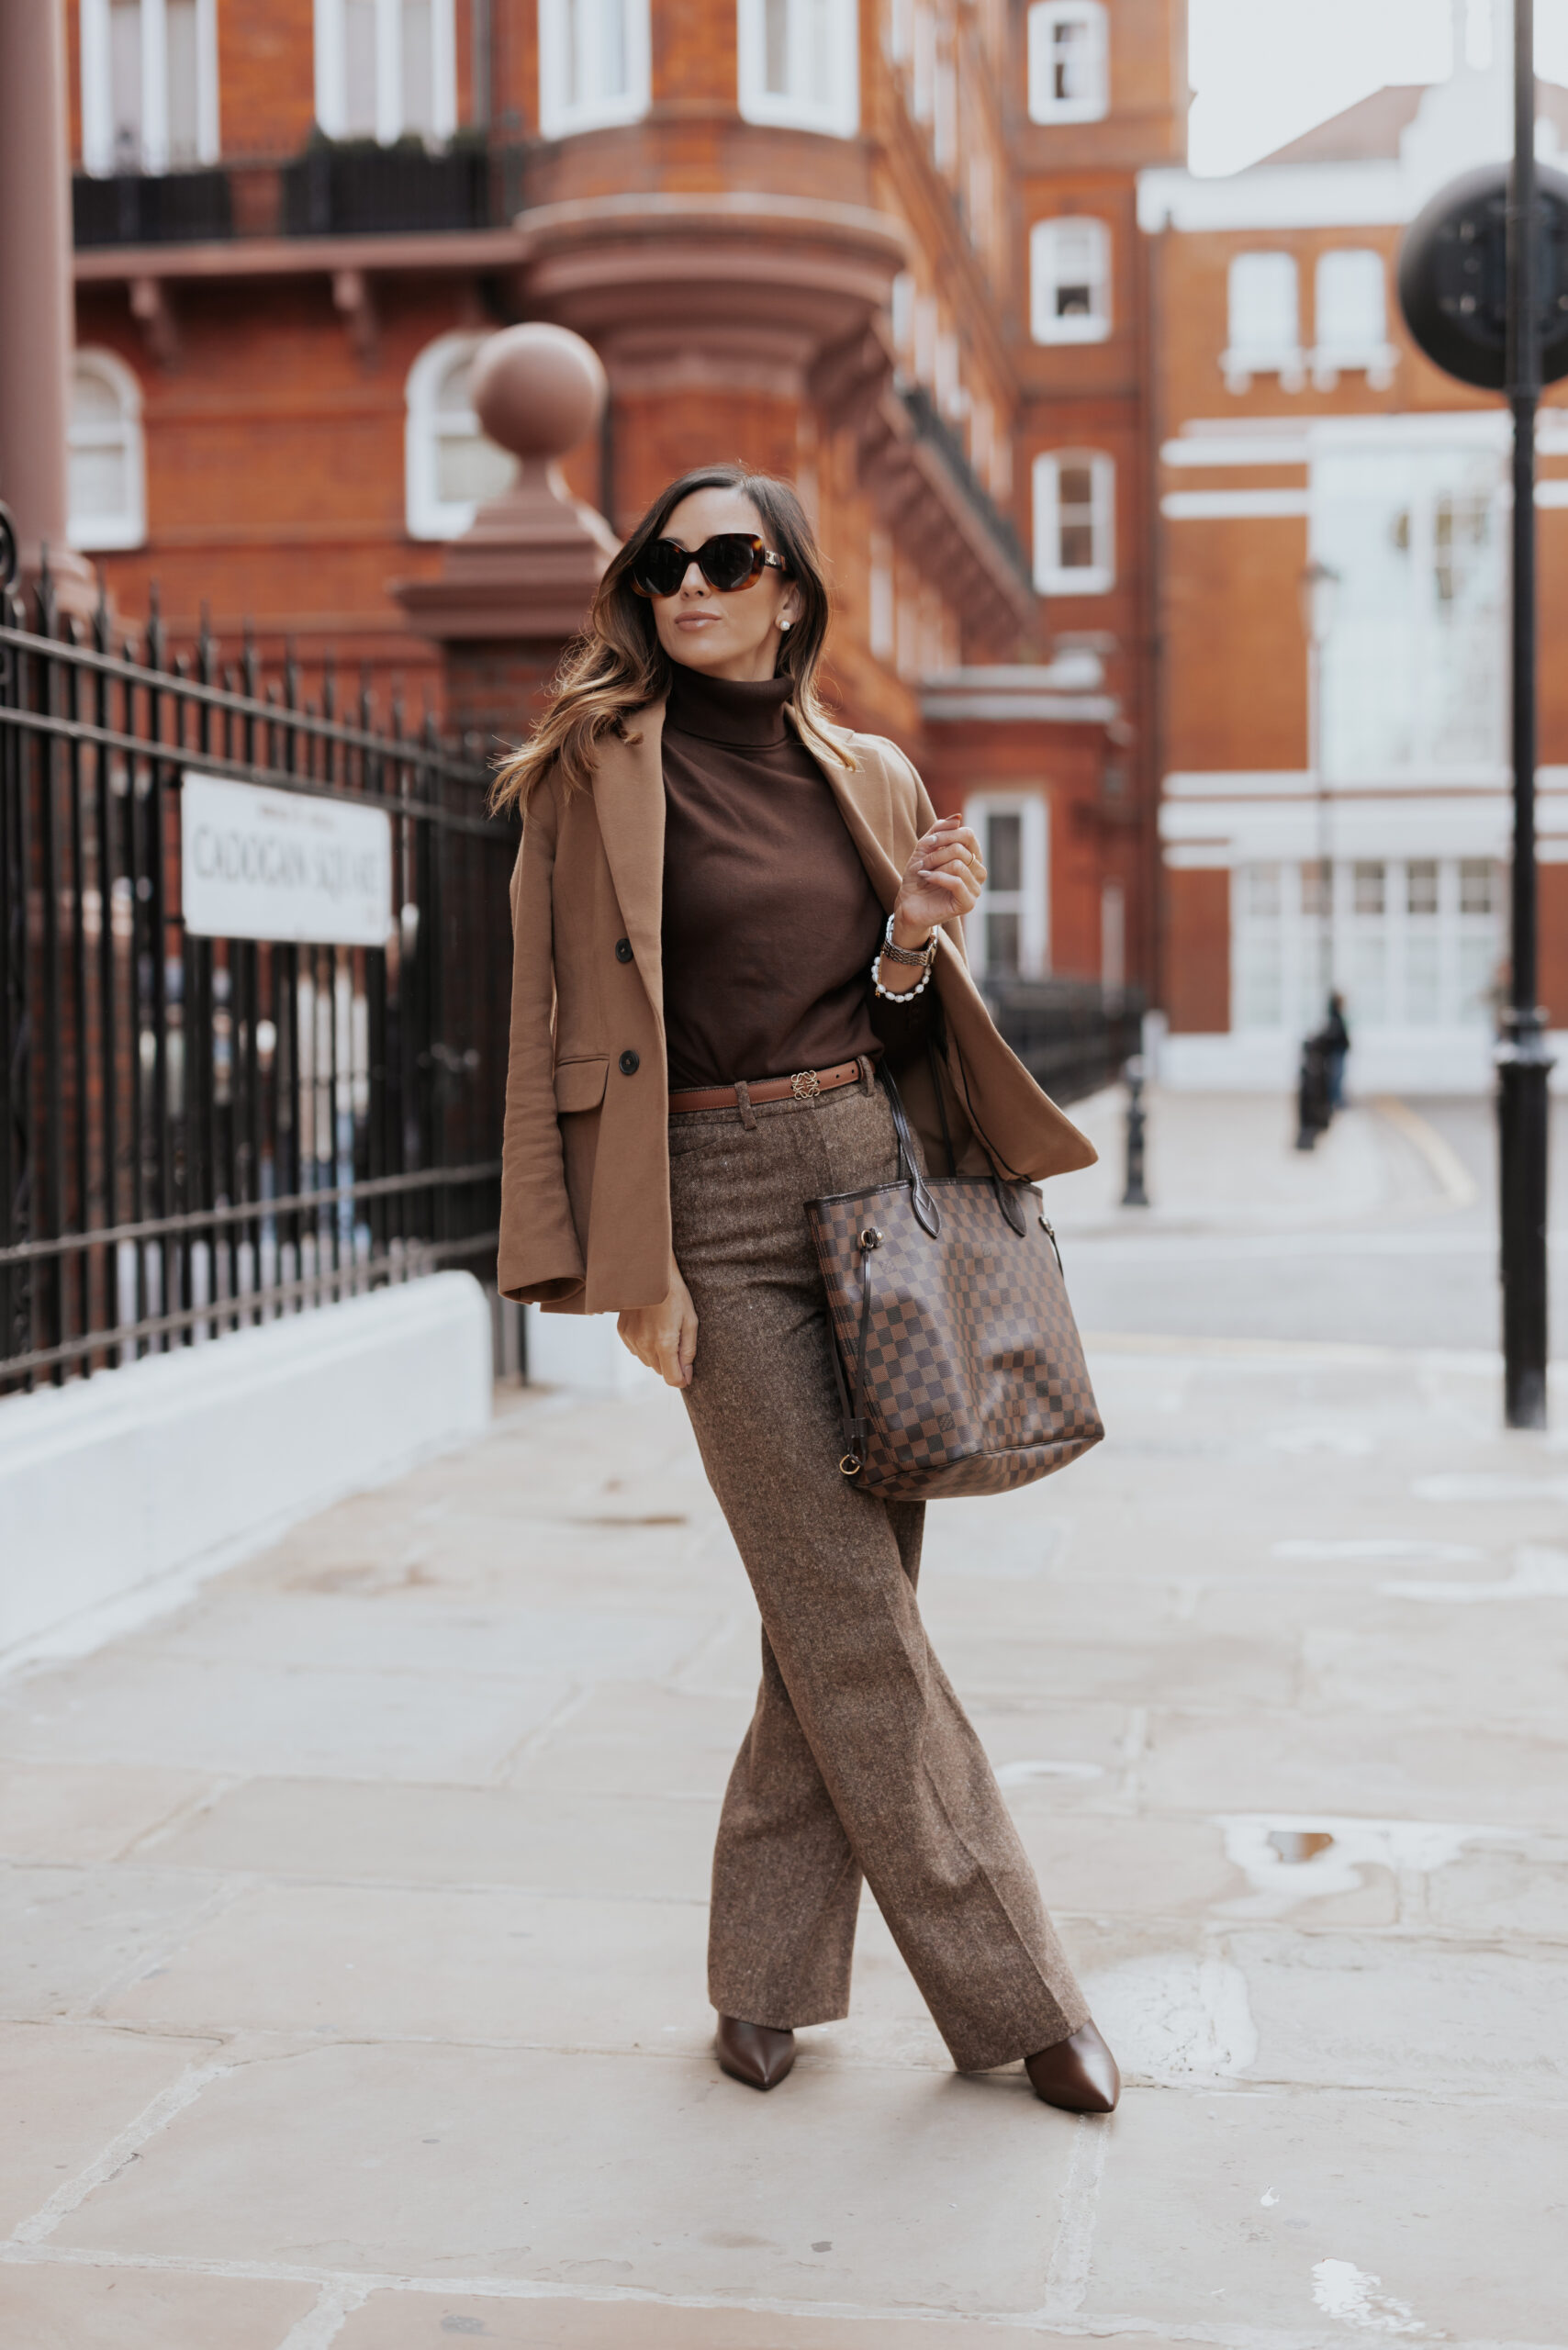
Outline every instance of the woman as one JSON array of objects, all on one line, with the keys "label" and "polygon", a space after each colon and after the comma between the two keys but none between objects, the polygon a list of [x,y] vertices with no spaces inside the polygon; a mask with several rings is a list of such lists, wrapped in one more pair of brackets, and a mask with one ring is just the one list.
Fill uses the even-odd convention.
[{"label": "woman", "polygon": [[525,813],[514,887],[515,962],[499,1262],[502,1292],[559,1311],[615,1312],[627,1347],[683,1393],[707,1472],[748,1571],[763,1621],[763,1684],[723,1805],[713,1869],[709,1973],[722,2068],[764,2089],[790,2070],[795,2027],[844,2018],[863,1872],[960,2069],[983,2071],[1023,2057],[1039,2096],[1070,2110],[1111,2110],[1119,2076],[1063,1956],[987,1759],[927,1641],[915,1603],[924,1505],[868,1498],[846,1483],[824,1298],[801,1209],[806,1199],[896,1179],[895,1130],[874,1066],[887,1054],[929,1155],[946,1123],[960,1172],[1043,1175],[1092,1163],[1093,1149],[1037,1089],[1000,1039],[965,968],[961,925],[985,876],[975,835],[952,817],[936,822],[916,773],[892,744],[831,727],[814,689],[829,604],[808,520],[788,486],[727,464],[686,475],[657,499],[605,572],[589,625],[531,741],[502,768],[497,797]]}]

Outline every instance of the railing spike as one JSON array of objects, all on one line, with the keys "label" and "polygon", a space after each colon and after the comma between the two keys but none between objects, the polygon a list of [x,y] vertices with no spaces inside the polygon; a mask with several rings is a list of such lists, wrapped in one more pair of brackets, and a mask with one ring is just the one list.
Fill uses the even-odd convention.
[{"label": "railing spike", "polygon": [[161,671],[165,667],[165,637],[162,615],[160,583],[155,579],[149,584],[149,617],[146,629],[147,667]]},{"label": "railing spike", "polygon": [[36,593],[36,611],[38,633],[51,638],[55,632],[55,591],[48,541],[40,543],[39,570]]}]

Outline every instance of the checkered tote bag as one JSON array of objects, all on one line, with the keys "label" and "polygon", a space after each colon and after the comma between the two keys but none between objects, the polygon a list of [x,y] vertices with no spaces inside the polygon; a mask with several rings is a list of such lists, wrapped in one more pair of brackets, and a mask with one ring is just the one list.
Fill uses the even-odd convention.
[{"label": "checkered tote bag", "polygon": [[895,1082],[882,1070],[899,1138],[900,1177],[892,1185],[808,1202],[806,1211],[830,1304],[844,1422],[843,1474],[861,1491],[882,1497],[956,1497],[1003,1492],[1030,1483],[1076,1459],[1103,1436],[1052,1231],[1036,1187],[1022,1181],[926,1178]]}]

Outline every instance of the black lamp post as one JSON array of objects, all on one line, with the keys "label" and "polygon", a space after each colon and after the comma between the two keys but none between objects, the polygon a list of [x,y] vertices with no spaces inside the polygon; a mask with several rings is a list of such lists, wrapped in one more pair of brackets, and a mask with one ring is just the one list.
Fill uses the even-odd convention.
[{"label": "black lamp post", "polygon": [[1511,908],[1511,998],[1498,1050],[1501,1238],[1506,1420],[1508,1427],[1538,1428],[1546,1425],[1548,1345],[1548,1176],[1550,1058],[1538,995],[1538,900],[1535,819],[1537,743],[1537,565],[1535,482],[1536,416],[1542,382],[1535,116],[1533,0],[1515,0],[1514,162],[1506,228],[1506,388],[1513,417],[1511,717],[1514,814]]},{"label": "black lamp post", "polygon": [[1502,1286],[1506,1420],[1511,1427],[1541,1427],[1546,1418],[1548,1341],[1547,1236],[1550,1057],[1538,990],[1538,897],[1536,867],[1537,648],[1535,465],[1536,414],[1542,385],[1568,375],[1568,178],[1536,164],[1533,0],[1514,0],[1514,159],[1510,169],[1485,167],[1451,183],[1424,210],[1406,235],[1399,263],[1400,305],[1415,340],[1435,363],[1464,382],[1506,394],[1513,418],[1511,718],[1514,821],[1511,907],[1511,988],[1497,1053]]}]

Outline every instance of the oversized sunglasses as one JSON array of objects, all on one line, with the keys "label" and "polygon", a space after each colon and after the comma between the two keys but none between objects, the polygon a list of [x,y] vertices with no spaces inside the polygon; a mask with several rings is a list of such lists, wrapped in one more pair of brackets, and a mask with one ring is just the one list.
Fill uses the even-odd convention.
[{"label": "oversized sunglasses", "polygon": [[788,574],[785,560],[756,535],[730,532],[712,536],[696,550],[687,550],[670,538],[659,538],[643,550],[632,569],[632,583],[637,593],[648,598],[669,598],[678,591],[693,561],[710,585],[720,593],[731,594],[756,585],[768,567]]}]

